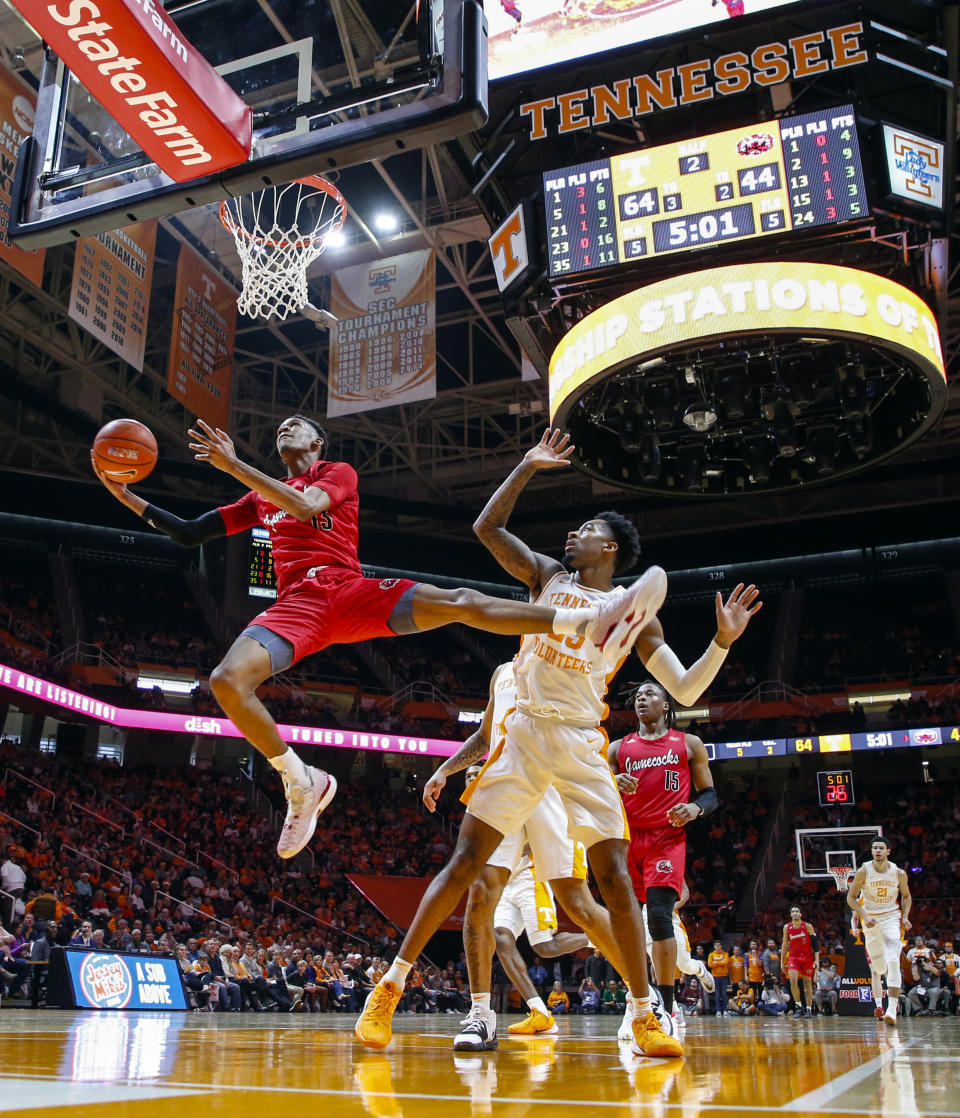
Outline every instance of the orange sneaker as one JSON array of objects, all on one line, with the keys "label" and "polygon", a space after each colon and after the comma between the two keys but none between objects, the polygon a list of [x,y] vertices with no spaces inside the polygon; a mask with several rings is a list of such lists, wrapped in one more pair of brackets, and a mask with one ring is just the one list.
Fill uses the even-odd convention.
[{"label": "orange sneaker", "polygon": [[354,1034],[365,1046],[377,1049],[387,1047],[392,1037],[392,1016],[404,990],[382,980],[371,991],[367,998],[362,1012],[355,1025]]},{"label": "orange sneaker", "polygon": [[555,1035],[559,1033],[559,1029],[552,1014],[548,1013],[545,1015],[538,1010],[532,1009],[524,1020],[513,1024],[508,1027],[508,1034],[526,1036],[541,1035]]},{"label": "orange sneaker", "polygon": [[655,1014],[651,1011],[644,1017],[637,1016],[633,1022],[633,1039],[632,1050],[633,1054],[654,1057],[683,1057],[683,1046],[677,1038],[666,1033]]}]

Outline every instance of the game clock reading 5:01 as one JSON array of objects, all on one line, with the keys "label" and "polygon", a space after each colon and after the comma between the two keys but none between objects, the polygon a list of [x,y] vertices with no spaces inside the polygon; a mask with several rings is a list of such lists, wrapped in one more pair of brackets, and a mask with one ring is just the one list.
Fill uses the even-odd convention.
[{"label": "game clock reading 5:01", "polygon": [[550,275],[575,274],[658,255],[802,228],[854,220],[868,213],[864,182],[852,105],[737,129],[582,164],[544,174],[544,195]]}]

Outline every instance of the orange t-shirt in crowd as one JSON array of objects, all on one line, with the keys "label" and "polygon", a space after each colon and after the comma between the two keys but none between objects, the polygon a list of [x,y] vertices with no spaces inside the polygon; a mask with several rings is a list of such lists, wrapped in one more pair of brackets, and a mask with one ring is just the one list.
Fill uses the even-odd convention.
[{"label": "orange t-shirt in crowd", "polygon": [[736,985],[745,977],[745,967],[746,959],[741,955],[731,955],[729,961],[729,974],[731,981],[731,985]]},{"label": "orange t-shirt in crowd", "polygon": [[729,973],[730,955],[722,948],[718,951],[713,951],[708,955],[707,965],[709,969],[714,977],[727,977]]},{"label": "orange t-shirt in crowd", "polygon": [[757,952],[749,951],[746,957],[747,965],[747,977],[749,982],[759,982],[763,980],[764,975],[762,961],[762,955],[758,950]]}]

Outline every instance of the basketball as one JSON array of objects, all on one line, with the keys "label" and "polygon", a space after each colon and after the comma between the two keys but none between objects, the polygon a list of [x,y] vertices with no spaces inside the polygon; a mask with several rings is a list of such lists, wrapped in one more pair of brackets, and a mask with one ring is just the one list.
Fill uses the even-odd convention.
[{"label": "basketball", "polygon": [[141,481],[151,473],[158,459],[158,446],[153,434],[144,424],[132,419],[124,418],[109,422],[98,431],[93,444],[93,451],[96,464],[109,479],[118,483],[131,483]]}]

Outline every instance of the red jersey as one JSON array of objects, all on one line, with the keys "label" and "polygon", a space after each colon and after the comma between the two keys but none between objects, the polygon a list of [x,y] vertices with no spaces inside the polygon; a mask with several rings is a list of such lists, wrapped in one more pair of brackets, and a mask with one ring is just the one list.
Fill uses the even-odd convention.
[{"label": "red jersey", "polygon": [[804,963],[813,963],[813,948],[806,922],[802,922],[798,928],[792,922],[787,926],[788,936],[788,963],[789,969],[797,969],[793,964]]},{"label": "red jersey", "polygon": [[660,828],[668,826],[667,811],[675,805],[689,802],[690,776],[688,756],[684,732],[675,729],[668,731],[663,737],[653,740],[643,739],[637,731],[628,735],[621,741],[618,752],[618,770],[638,779],[638,787],[634,793],[622,797],[630,827],[649,828]]},{"label": "red jersey", "polygon": [[252,490],[237,502],[219,509],[228,534],[235,534],[260,524],[270,532],[279,598],[312,568],[326,566],[342,568],[362,573],[358,557],[358,503],[356,471],[346,463],[317,461],[301,476],[280,479],[299,491],[315,486],[325,491],[331,499],[331,506],[307,522],[301,522]]}]

